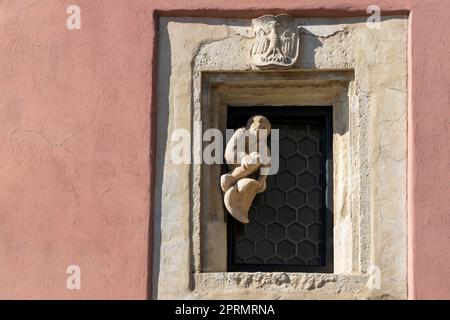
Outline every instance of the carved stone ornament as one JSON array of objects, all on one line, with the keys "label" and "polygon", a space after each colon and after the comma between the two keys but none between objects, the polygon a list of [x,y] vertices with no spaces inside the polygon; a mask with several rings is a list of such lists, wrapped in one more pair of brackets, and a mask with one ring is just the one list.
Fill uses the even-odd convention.
[{"label": "carved stone ornament", "polygon": [[275,67],[276,68],[288,68],[293,66],[297,61],[299,53],[299,36],[298,25],[293,17],[284,14],[276,16],[266,15],[252,20],[252,29],[255,33],[255,41],[251,50],[251,57],[254,65],[259,68],[263,69]]},{"label": "carved stone ornament", "polygon": [[224,195],[224,203],[229,213],[240,222],[245,224],[249,222],[248,216],[248,212],[257,193],[265,192],[266,186],[266,181],[270,166],[270,150],[267,144],[267,138],[270,133],[271,125],[268,119],[259,115],[255,115],[249,119],[246,127],[238,129],[233,135],[227,144],[225,151],[225,160],[230,172],[221,176],[220,184]]}]

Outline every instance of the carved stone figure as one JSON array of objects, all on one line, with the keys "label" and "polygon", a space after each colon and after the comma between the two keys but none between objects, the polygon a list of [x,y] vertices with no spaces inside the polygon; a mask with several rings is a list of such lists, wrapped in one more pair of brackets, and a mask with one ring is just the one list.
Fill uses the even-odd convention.
[{"label": "carved stone figure", "polygon": [[268,119],[263,116],[255,115],[249,119],[246,127],[238,129],[233,135],[227,145],[225,151],[225,160],[230,172],[221,176],[221,187],[224,194],[224,203],[229,213],[235,218],[242,223],[249,223],[248,212],[257,193],[265,192],[266,186],[267,175],[270,167],[270,150],[267,144],[267,137],[270,135],[271,125]]},{"label": "carved stone figure", "polygon": [[283,14],[278,16],[267,15],[257,18],[252,21],[252,29],[255,33],[256,38],[251,51],[252,60],[255,66],[261,68],[279,67],[284,68],[292,67],[296,62],[299,52],[299,37],[298,26],[294,18],[288,15]]}]

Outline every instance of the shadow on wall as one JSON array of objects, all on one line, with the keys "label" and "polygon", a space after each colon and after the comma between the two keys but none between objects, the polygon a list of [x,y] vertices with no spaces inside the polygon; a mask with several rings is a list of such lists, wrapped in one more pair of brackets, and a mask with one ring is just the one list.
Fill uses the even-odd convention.
[{"label": "shadow on wall", "polygon": [[322,41],[315,35],[306,29],[302,27],[299,28],[300,37],[299,62],[296,64],[303,68],[316,68],[315,57],[316,49],[322,47]]},{"label": "shadow on wall", "polygon": [[[168,128],[169,110],[169,93],[171,73],[171,48],[167,23],[160,23],[157,38],[158,38],[157,59],[156,63],[157,67],[156,102],[156,127]],[[164,174],[164,170],[155,170],[154,195],[154,207],[149,210],[153,210],[152,217],[153,221],[152,225],[153,231],[152,245],[149,249],[149,253],[152,257],[152,265],[148,267],[151,268],[149,283],[149,298],[154,298],[158,296],[158,282],[160,270],[160,263],[161,243],[162,239],[161,232],[162,189]],[[168,141],[168,134],[167,130],[156,130],[156,135],[155,139],[156,145],[156,153],[155,168],[164,168],[166,149]]]}]

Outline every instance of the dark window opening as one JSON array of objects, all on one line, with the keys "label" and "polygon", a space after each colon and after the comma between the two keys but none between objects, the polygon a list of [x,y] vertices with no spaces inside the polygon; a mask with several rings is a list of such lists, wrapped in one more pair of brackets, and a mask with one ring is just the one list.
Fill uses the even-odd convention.
[{"label": "dark window opening", "polygon": [[317,272],[328,273],[333,272],[333,252],[332,169],[332,107],[228,107],[228,128],[236,129],[246,125],[248,119],[255,114],[261,114],[269,119],[273,129],[279,129],[279,173],[268,177],[266,192],[257,195],[249,212],[250,221],[246,226],[227,215],[228,235],[228,271],[241,271],[254,272],[258,271]]}]

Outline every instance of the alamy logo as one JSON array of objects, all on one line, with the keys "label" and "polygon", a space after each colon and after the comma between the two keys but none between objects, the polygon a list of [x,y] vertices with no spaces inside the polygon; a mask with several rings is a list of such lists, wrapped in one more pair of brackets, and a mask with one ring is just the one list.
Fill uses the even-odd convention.
[{"label": "alamy logo", "polygon": [[77,30],[81,29],[81,10],[79,6],[77,5],[71,5],[67,7],[66,12],[69,16],[66,21],[66,25],[67,29],[72,30]]},{"label": "alamy logo", "polygon": [[367,23],[366,24],[369,29],[380,29],[381,27],[381,8],[377,5],[369,5],[367,9],[367,13],[372,15],[367,19]]},{"label": "alamy logo", "polygon": [[368,280],[366,284],[367,287],[372,290],[377,290],[381,289],[381,270],[379,266],[375,265],[371,265],[368,269],[368,276],[369,274]]},{"label": "alamy logo", "polygon": [[[254,134],[249,130],[243,128],[236,130],[230,129],[226,129],[225,138],[220,130],[213,128],[207,129],[202,134],[202,121],[194,123],[193,137],[188,129],[174,129],[170,139],[173,144],[170,155],[170,160],[175,164],[224,164],[224,144],[228,147],[228,143],[232,140],[232,144],[234,159],[227,159],[227,164],[233,163],[240,164],[243,160],[247,165],[260,163],[265,165],[261,169],[265,175],[273,175],[277,173],[279,168],[279,129],[274,129],[270,130],[270,147],[268,147],[268,143],[269,133],[264,129],[258,130],[258,134]],[[192,148],[192,145],[202,146],[198,148]]]},{"label": "alamy logo", "polygon": [[81,268],[77,265],[71,265],[67,267],[66,272],[66,273],[70,275],[67,277],[66,284],[67,289],[72,290],[80,290],[81,288]]}]

